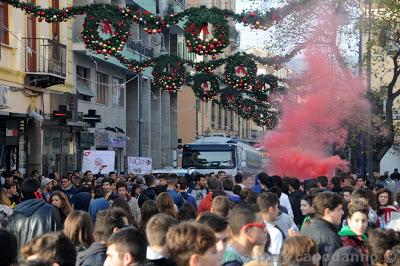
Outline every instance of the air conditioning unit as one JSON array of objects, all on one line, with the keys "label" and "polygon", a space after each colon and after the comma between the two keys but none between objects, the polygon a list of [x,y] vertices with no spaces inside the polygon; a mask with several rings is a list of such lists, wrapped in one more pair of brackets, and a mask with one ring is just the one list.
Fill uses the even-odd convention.
[{"label": "air conditioning unit", "polygon": [[8,103],[9,105],[9,96],[10,88],[9,86],[1,85],[0,86],[0,109],[5,109],[9,108]]}]

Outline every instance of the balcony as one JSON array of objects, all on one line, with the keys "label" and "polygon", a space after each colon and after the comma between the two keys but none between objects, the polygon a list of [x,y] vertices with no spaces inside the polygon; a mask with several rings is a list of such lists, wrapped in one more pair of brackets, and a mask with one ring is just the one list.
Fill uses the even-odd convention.
[{"label": "balcony", "polygon": [[66,75],[66,63],[67,49],[66,45],[62,44],[55,40],[44,38],[24,38],[26,48],[25,51],[25,70],[26,74],[25,83],[28,86],[32,86],[44,89],[51,86],[65,83]]},{"label": "balcony", "polygon": [[154,51],[152,47],[144,45],[142,41],[141,40],[137,40],[130,38],[127,43],[127,48],[128,48],[133,51],[139,53],[139,55],[149,58],[155,57],[154,56]]}]

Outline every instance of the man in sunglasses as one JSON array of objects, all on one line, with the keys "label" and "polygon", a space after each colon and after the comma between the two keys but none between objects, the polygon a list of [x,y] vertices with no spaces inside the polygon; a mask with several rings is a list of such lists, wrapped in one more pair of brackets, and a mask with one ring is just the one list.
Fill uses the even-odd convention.
[{"label": "man in sunglasses", "polygon": [[240,266],[251,260],[251,254],[254,247],[257,246],[264,245],[267,239],[266,226],[260,214],[250,206],[235,207],[230,213],[229,220],[229,227],[232,234],[231,244],[229,244],[224,253],[222,266]]}]

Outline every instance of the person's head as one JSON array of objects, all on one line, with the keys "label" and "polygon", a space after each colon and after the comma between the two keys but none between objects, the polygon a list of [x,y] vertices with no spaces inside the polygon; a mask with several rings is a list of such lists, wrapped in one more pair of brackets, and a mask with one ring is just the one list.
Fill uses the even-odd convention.
[{"label": "person's head", "polygon": [[283,244],[281,251],[280,258],[280,266],[287,266],[298,265],[311,266],[318,265],[319,260],[318,251],[318,247],[315,241],[311,238],[307,236],[297,236],[291,237],[286,239]]},{"label": "person's head", "polygon": [[41,182],[41,191],[44,192],[48,192],[52,190],[53,186],[52,180],[48,178],[44,178]]},{"label": "person's head", "polygon": [[196,186],[200,188],[200,189],[205,188],[207,184],[205,175],[199,174],[197,174],[194,179],[195,183],[196,181]]},{"label": "person's head", "polygon": [[219,172],[218,170],[217,177],[220,181],[221,180],[225,178],[226,176],[226,172],[221,170]]},{"label": "person's head", "polygon": [[260,183],[261,186],[267,189],[272,188],[270,187],[276,186],[276,180],[272,177],[268,176],[268,174],[264,172],[258,174],[258,179]]},{"label": "person's head", "polygon": [[16,262],[18,252],[17,249],[17,240],[15,236],[12,232],[2,228],[0,228],[0,266],[9,266]]},{"label": "person's head", "polygon": [[325,176],[318,176],[317,179],[317,184],[318,188],[326,188],[328,185],[328,178]]},{"label": "person's head", "polygon": [[266,225],[263,220],[260,214],[256,213],[254,209],[249,206],[237,206],[231,210],[228,220],[229,224],[229,230],[232,237],[232,241],[240,242],[245,245],[252,246],[265,244],[267,238],[266,229]]},{"label": "person's head", "polygon": [[115,232],[122,228],[129,226],[129,223],[124,210],[120,208],[112,208],[104,210],[97,213],[96,221],[94,229],[94,237],[96,242],[102,243],[106,243],[107,239]]},{"label": "person's head", "polygon": [[169,174],[167,178],[167,184],[169,188],[175,188],[176,184],[177,186],[178,178],[176,174]]},{"label": "person's head", "polygon": [[222,252],[218,252],[216,248],[216,239],[212,229],[204,225],[184,222],[178,225],[178,226],[170,228],[167,234],[166,239],[170,257],[176,262],[177,266],[201,266],[205,265],[210,266],[218,266],[221,264],[222,256]]},{"label": "person's head", "polygon": [[71,185],[71,181],[69,176],[62,176],[61,181],[61,187],[64,189],[68,189]]},{"label": "person's head", "polygon": [[279,200],[276,194],[269,192],[266,192],[259,194],[257,198],[257,204],[262,214],[264,219],[268,221],[275,221],[279,213]]},{"label": "person's head", "polygon": [[342,208],[343,206],[343,198],[336,193],[332,192],[323,192],[317,194],[313,200],[313,205],[315,212],[316,216],[325,220],[337,226],[340,225],[342,216],[344,212]]},{"label": "person's head", "polygon": [[219,215],[226,218],[227,217],[232,206],[232,203],[227,196],[217,196],[212,200],[211,211],[211,212]]},{"label": "person's head", "polygon": [[14,196],[18,194],[17,189],[17,184],[15,183],[11,183],[13,184],[5,184],[4,187],[9,195]]},{"label": "person's head", "polygon": [[182,205],[179,209],[177,216],[177,218],[179,222],[190,221],[195,219],[197,215],[197,211],[193,205],[187,202],[186,202],[182,204]]},{"label": "person's head", "polygon": [[302,214],[305,215],[310,215],[315,213],[313,206],[313,202],[314,196],[312,195],[304,195],[301,200],[300,205],[300,209]]},{"label": "person's head", "polygon": [[128,203],[126,199],[121,197],[122,196],[117,195],[117,197],[112,200],[111,207],[117,207],[123,209],[125,213],[127,218],[130,225],[136,225],[136,222],[134,217],[132,213],[131,205]]},{"label": "person's head", "polygon": [[126,183],[122,181],[118,181],[120,182],[117,182],[116,187],[118,193],[124,198],[126,198],[128,195],[128,187]]},{"label": "person's head", "polygon": [[167,186],[168,184],[167,177],[169,176],[166,174],[161,174],[161,176],[160,174],[158,178],[159,180],[159,185],[162,186]]},{"label": "person's head", "polygon": [[87,171],[84,173],[84,177],[85,181],[91,182],[93,179],[93,175],[92,171]]},{"label": "person's head", "polygon": [[0,204],[8,206],[11,206],[11,202],[9,198],[8,199],[8,194],[6,189],[4,188],[0,188]]},{"label": "person's head", "polygon": [[144,175],[144,179],[147,186],[150,187],[154,187],[156,184],[156,178],[152,175]]},{"label": "person's head", "polygon": [[185,178],[184,177],[180,177],[178,180],[178,183],[180,191],[185,192],[187,188],[187,182]]},{"label": "person's head", "polygon": [[170,194],[166,192],[163,192],[159,194],[156,200],[157,208],[160,213],[165,213],[170,215],[174,217],[175,218],[177,217],[177,213],[175,208],[174,206],[174,202]]},{"label": "person's head", "polygon": [[210,177],[207,181],[207,183],[209,190],[213,192],[219,189],[220,187],[220,180],[214,177]]},{"label": "person's head", "polygon": [[146,200],[143,204],[140,209],[141,213],[141,227],[144,231],[145,229],[147,224],[151,217],[156,214],[159,213],[156,202],[153,200]]},{"label": "person's head", "polygon": [[223,189],[227,191],[231,191],[232,193],[234,184],[231,178],[227,177],[226,177],[222,179],[222,185]]},{"label": "person's head", "polygon": [[82,185],[82,178],[79,176],[73,176],[73,185],[77,188],[81,187]]},{"label": "person's head", "polygon": [[351,196],[351,200],[362,199],[368,202],[369,206],[373,208],[374,209],[376,209],[376,197],[374,193],[370,190],[366,188],[361,188],[363,189],[357,189],[352,192]]},{"label": "person's head", "polygon": [[341,177],[341,187],[354,187],[356,182],[355,181],[353,177],[348,175],[344,175],[346,176]]},{"label": "person's head", "polygon": [[143,233],[138,229],[132,227],[130,228],[125,228],[113,233],[107,242],[107,250],[106,254],[107,256],[103,266],[130,266],[139,265],[146,261],[146,239]]},{"label": "person's head", "polygon": [[64,225],[64,234],[72,241],[75,246],[81,245],[85,247],[89,247],[94,241],[93,236],[93,227],[92,222],[88,213],[83,211],[75,210],[68,214],[65,220]]},{"label": "person's head", "polygon": [[347,202],[347,203],[351,201],[351,194],[353,193],[354,189],[351,187],[344,187],[342,190],[343,197],[345,202]]},{"label": "person's head", "polygon": [[235,178],[235,183],[237,184],[241,184],[243,181],[243,175],[241,173],[237,173],[239,174],[236,174],[234,178]]},{"label": "person's head", "polygon": [[22,247],[21,252],[23,258],[27,260],[31,260],[40,259],[53,265],[55,264],[61,266],[75,266],[76,258],[77,254],[76,253],[75,248],[71,240],[65,236],[62,231],[47,233],[39,237],[32,240]]},{"label": "person's head", "polygon": [[33,178],[28,178],[23,180],[21,187],[21,192],[23,199],[24,200],[33,199],[37,198],[37,193],[39,193],[40,189],[40,183],[37,179]]},{"label": "person's head", "polygon": [[109,178],[113,179],[115,181],[117,177],[117,173],[113,171],[109,172]]},{"label": "person's head", "polygon": [[112,178],[108,177],[109,178],[104,178],[102,181],[102,189],[104,193],[105,194],[106,194],[112,191],[112,185],[114,182]]},{"label": "person's head", "polygon": [[398,173],[398,169],[396,168],[394,168],[394,173]]},{"label": "person's head", "polygon": [[[389,229],[375,229],[368,232],[368,242],[367,240],[368,248],[368,252],[370,257],[375,259],[372,263],[373,266],[392,265],[388,263],[393,262],[394,261],[387,261],[387,259],[395,259],[393,255],[393,248],[400,245],[400,237],[399,233],[393,230]],[[397,265],[399,264],[392,264]]]},{"label": "person's head", "polygon": [[50,203],[54,206],[63,211],[65,215],[68,215],[73,209],[70,203],[68,198],[63,192],[59,191],[54,191],[56,192],[53,192],[49,200]]},{"label": "person's head", "polygon": [[160,214],[156,214],[149,220],[145,229],[148,242],[149,246],[155,250],[159,250],[164,248],[166,243],[166,236],[169,228],[173,227],[177,224],[177,220],[171,216],[163,213],[158,213]]},{"label": "person's head", "polygon": [[393,200],[393,195],[391,191],[385,188],[381,188],[383,189],[379,189],[376,194],[378,205],[382,207],[389,205],[393,205],[394,199]]},{"label": "person's head", "polygon": [[348,205],[348,208],[347,223],[351,230],[359,236],[360,236],[364,233],[367,228],[368,224],[368,217],[369,209],[368,205],[365,200],[357,199],[359,200],[355,200],[351,201]]},{"label": "person's head", "polygon": [[297,178],[290,178],[289,181],[289,190],[292,191],[296,191],[300,190],[300,188],[301,184],[299,179]]},{"label": "person's head", "polygon": [[367,178],[364,176],[357,176],[356,181],[355,187],[358,188],[362,188],[366,187],[367,183]]},{"label": "person's head", "polygon": [[212,229],[213,229],[217,242],[216,246],[218,251],[223,252],[225,249],[227,245],[229,240],[228,227],[228,221],[224,218],[216,214],[208,212],[203,212],[202,214],[197,217],[196,222],[208,226]]},{"label": "person's head", "polygon": [[336,176],[334,176],[333,178],[332,176],[331,182],[334,188],[340,188],[341,181],[340,177]]}]

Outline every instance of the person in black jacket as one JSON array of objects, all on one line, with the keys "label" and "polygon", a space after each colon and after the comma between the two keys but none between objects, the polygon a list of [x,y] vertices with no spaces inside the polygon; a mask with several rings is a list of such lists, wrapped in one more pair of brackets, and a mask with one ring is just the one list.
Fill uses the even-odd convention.
[{"label": "person in black jacket", "polygon": [[304,192],[300,191],[300,183],[299,179],[295,178],[290,178],[289,183],[289,190],[290,194],[289,195],[289,200],[292,207],[294,217],[294,221],[296,225],[300,228],[302,223],[304,219],[304,215],[302,213],[300,208],[301,204],[301,200],[304,195]]},{"label": "person in black jacket", "polygon": [[139,208],[141,207],[146,200],[156,200],[157,196],[155,192],[156,182],[156,178],[152,175],[146,175],[144,176],[146,184],[148,187],[147,189],[142,192],[139,196],[138,201]]},{"label": "person in black jacket", "polygon": [[95,242],[87,249],[77,253],[77,259],[76,266],[103,266],[104,262],[106,259],[106,252],[107,250],[106,243],[111,234],[121,228],[129,226],[128,220],[125,212],[122,208],[115,208],[108,209],[98,212],[95,225],[94,232]]},{"label": "person in black jacket", "polygon": [[338,234],[338,226],[340,225],[343,214],[343,198],[336,193],[332,192],[322,192],[317,194],[313,200],[313,205],[315,212],[316,218],[313,219],[311,223],[303,227],[300,233],[302,235],[310,237],[317,243],[319,252],[321,256],[322,266],[327,266],[333,253],[343,245]]},{"label": "person in black jacket", "polygon": [[46,203],[42,198],[40,191],[40,183],[36,179],[28,178],[21,184],[22,203],[18,204],[13,213],[9,219],[9,229],[17,236],[18,251],[21,246],[32,240],[32,239],[52,231],[56,231],[61,229],[61,223],[59,214],[56,208],[50,204]]}]

